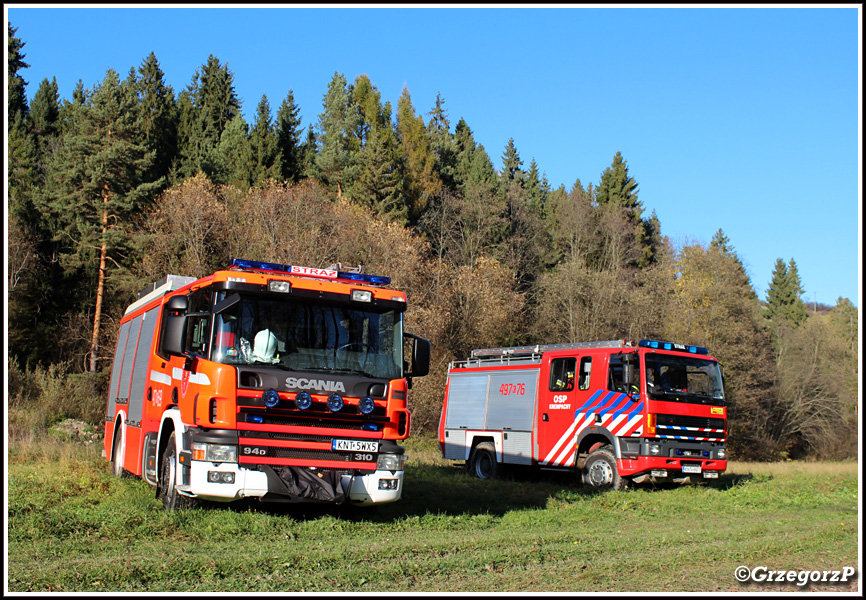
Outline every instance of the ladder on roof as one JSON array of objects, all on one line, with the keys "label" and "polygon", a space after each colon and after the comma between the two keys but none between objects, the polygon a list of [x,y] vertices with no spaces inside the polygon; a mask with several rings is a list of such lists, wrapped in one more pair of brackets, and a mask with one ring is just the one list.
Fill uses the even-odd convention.
[{"label": "ladder on roof", "polygon": [[634,344],[623,340],[611,340],[609,341],[587,342],[511,347],[480,349],[472,350],[470,358],[489,358],[530,356],[553,350],[584,349],[589,348],[615,348],[628,347]]}]

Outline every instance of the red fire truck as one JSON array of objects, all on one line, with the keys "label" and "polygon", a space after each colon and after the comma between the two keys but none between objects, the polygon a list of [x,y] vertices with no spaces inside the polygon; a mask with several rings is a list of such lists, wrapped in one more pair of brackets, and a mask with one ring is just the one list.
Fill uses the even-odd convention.
[{"label": "red fire truck", "polygon": [[470,358],[449,364],[444,404],[439,426],[439,440],[443,458],[465,462],[471,474],[488,479],[509,465],[576,470],[585,485],[623,489],[633,482],[666,481],[686,482],[694,478],[717,478],[726,468],[726,408],[721,370],[717,361],[702,347],[648,340],[638,342],[609,341],[472,350]]},{"label": "red fire truck", "polygon": [[143,291],[122,317],[111,375],[106,415],[104,456],[111,461],[115,475],[132,473],[153,486],[167,508],[191,506],[199,499],[224,502],[248,497],[271,501],[372,504],[399,500],[402,490],[404,449],[396,442],[408,437],[411,426],[406,394],[413,378],[428,373],[430,345],[425,339],[403,332],[406,293],[388,289],[390,278],[365,274],[359,269],[321,269],[235,259],[228,268],[199,279],[171,275]]}]

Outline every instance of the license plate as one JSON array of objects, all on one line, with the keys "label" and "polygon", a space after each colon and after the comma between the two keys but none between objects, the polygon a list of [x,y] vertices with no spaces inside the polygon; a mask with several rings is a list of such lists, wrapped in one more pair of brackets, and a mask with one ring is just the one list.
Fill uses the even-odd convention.
[{"label": "license plate", "polygon": [[332,443],[332,449],[336,451],[367,452],[378,452],[378,441],[345,440],[343,439],[334,439]]},{"label": "license plate", "polygon": [[685,473],[701,473],[701,466],[699,465],[683,465],[682,471]]}]

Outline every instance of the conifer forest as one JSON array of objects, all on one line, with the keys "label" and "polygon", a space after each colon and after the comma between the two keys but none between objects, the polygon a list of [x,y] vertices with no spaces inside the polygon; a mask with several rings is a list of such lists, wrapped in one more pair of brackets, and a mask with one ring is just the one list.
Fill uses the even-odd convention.
[{"label": "conifer forest", "polygon": [[[431,340],[431,374],[414,382],[410,400],[414,432],[436,430],[448,362],[466,358],[473,348],[622,339],[657,339],[707,347],[723,366],[729,410],[731,456],[738,460],[843,459],[857,455],[858,391],[858,309],[845,297],[832,306],[803,302],[804,286],[793,257],[779,257],[772,273],[758,275],[770,284],[765,297],[759,297],[731,241],[720,228],[710,242],[673,246],[656,214],[639,199],[639,176],[618,151],[596,180],[551,188],[541,165],[523,160],[511,139],[502,149],[484,149],[465,120],[452,121],[442,93],[430,106],[417,106],[405,87],[394,107],[365,74],[350,80],[335,72],[318,106],[297,106],[291,90],[285,98],[261,98],[247,123],[227,65],[212,54],[181,91],[169,86],[153,52],[125,74],[109,70],[93,88],[76,87],[69,98],[61,98],[56,81],[27,82],[26,41],[10,23],[8,37],[7,336],[10,427],[32,426],[17,408],[43,402],[52,384],[76,401],[54,409],[52,418],[76,417],[101,425],[119,318],[142,289],[169,274],[203,277],[236,258],[324,268],[339,262],[392,278],[394,287],[408,293],[407,330]],[[503,168],[496,170],[490,153],[497,154]],[[28,103],[26,91],[33,84],[38,88]],[[301,128],[302,111],[311,126]]]}]

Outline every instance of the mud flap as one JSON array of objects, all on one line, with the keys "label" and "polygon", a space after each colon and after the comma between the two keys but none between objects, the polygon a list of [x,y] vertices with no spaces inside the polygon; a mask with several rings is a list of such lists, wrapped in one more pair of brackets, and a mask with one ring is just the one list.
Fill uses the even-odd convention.
[{"label": "mud flap", "polygon": [[314,471],[304,468],[288,466],[274,468],[266,465],[260,465],[259,469],[267,473],[268,483],[268,493],[262,500],[297,502],[317,502],[341,504],[345,501],[346,493],[341,482],[341,474],[334,470],[318,470]]}]

